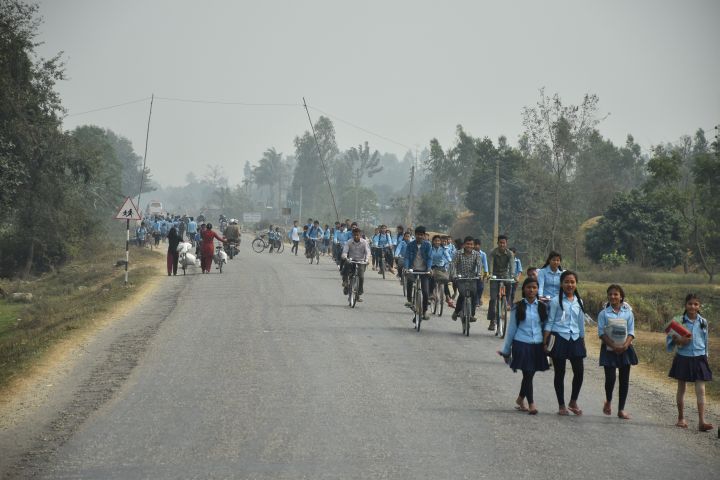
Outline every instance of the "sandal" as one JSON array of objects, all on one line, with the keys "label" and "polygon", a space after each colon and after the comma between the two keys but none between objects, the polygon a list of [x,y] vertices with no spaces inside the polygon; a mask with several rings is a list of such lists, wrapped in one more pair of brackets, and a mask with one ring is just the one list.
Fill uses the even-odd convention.
[{"label": "sandal", "polygon": [[558,415],[563,416],[568,416],[569,414],[568,409],[564,407],[561,407],[557,413]]},{"label": "sandal", "polygon": [[576,407],[570,407],[570,406],[566,408],[575,415],[578,416],[582,415],[583,412],[582,411],[579,407],[575,406]]},{"label": "sandal", "polygon": [[529,411],[528,409],[528,414],[531,415],[536,415],[538,414],[538,410],[536,409],[530,409]]}]

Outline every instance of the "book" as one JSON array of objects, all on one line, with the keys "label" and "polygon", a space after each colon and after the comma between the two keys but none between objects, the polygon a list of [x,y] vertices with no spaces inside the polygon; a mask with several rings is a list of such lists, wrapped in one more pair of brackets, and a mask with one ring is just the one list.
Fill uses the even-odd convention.
[{"label": "book", "polygon": [[[627,321],[624,319],[618,318],[609,320],[606,328],[605,329],[605,333],[616,346],[622,346],[625,342],[628,336]],[[614,351],[613,347],[606,345],[606,351]]]},{"label": "book", "polygon": [[666,325],[665,330],[664,328],[665,333],[677,336],[681,336],[687,338],[691,338],[691,332],[688,330],[680,323],[674,319],[673,319]]},{"label": "book", "polygon": [[548,352],[551,352],[554,346],[555,342],[555,336],[552,334],[550,334],[548,338],[546,343],[546,347]]}]

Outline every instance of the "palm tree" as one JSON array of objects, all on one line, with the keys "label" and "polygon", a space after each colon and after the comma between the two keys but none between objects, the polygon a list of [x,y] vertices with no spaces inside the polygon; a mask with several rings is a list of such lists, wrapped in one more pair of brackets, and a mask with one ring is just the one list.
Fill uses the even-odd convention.
[{"label": "palm tree", "polygon": [[345,153],[345,160],[350,169],[355,193],[355,213],[354,218],[358,218],[359,189],[362,178],[366,175],[370,177],[381,171],[383,167],[379,166],[380,158],[380,154],[377,150],[371,154],[367,141],[364,145],[359,145],[357,149],[353,147]]},{"label": "palm tree", "polygon": [[280,215],[282,184],[282,180],[284,169],[282,158],[282,153],[277,152],[274,147],[266,150],[259,162],[258,166],[254,167],[252,171],[254,181],[258,186],[267,185],[271,187],[276,187],[277,191],[277,215]]}]

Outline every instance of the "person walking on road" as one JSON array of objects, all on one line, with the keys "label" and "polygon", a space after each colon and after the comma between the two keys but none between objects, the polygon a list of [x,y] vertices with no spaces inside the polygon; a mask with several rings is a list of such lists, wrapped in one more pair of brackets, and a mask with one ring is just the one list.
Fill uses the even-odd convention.
[{"label": "person walking on road", "polygon": [[616,380],[616,370],[619,370],[619,390],[618,417],[627,420],[632,417],[625,410],[625,405],[629,389],[630,367],[638,364],[638,359],[632,344],[635,337],[634,324],[634,317],[631,307],[625,301],[625,293],[620,285],[612,284],[607,289],[608,304],[598,315],[598,334],[602,343],[600,348],[599,363],[604,368],[606,397],[603,409],[604,415],[611,415],[612,411],[611,405],[614,387]]},{"label": "person walking on road", "polygon": [[201,268],[203,273],[210,273],[213,259],[215,246],[214,245],[214,240],[216,239],[224,243],[227,241],[212,230],[212,224],[208,223],[203,231],[201,230],[202,241],[201,254],[202,255],[201,262]]},{"label": "person walking on road", "polygon": [[289,237],[293,244],[291,248],[291,253],[294,253],[296,257],[298,254],[298,248],[300,239],[300,235],[297,221],[293,221],[293,226],[289,234]]},{"label": "person walking on road", "polygon": [[179,258],[178,246],[182,239],[177,231],[174,227],[170,229],[168,236],[167,268],[168,276],[173,275],[177,275],[178,264]]},{"label": "person walking on road", "polygon": [[[551,356],[555,373],[554,378],[554,385],[559,407],[558,415],[569,415],[568,410],[576,415],[581,415],[582,411],[577,404],[583,381],[584,369],[583,360],[586,356],[584,321],[584,306],[577,290],[577,274],[567,269],[560,277],[561,289],[560,294],[551,301],[549,316],[544,328],[544,337],[545,351]],[[567,359],[571,364],[573,372],[572,389],[570,401],[566,408],[564,393],[564,382]]]},{"label": "person walking on road", "polygon": [[676,398],[677,402],[678,418],[676,426],[682,428],[687,428],[688,424],[684,417],[684,398],[687,382],[695,383],[698,412],[698,429],[702,432],[709,431],[714,428],[712,424],[705,421],[705,382],[712,380],[712,373],[707,362],[708,344],[708,321],[700,315],[701,302],[697,295],[690,293],[685,297],[685,310],[680,322],[690,333],[690,337],[685,337],[678,335],[668,335],[666,341],[668,352],[676,347],[677,349],[670,371],[669,376],[678,380],[678,385]]},{"label": "person walking on road", "polygon": [[[526,278],[522,285],[522,299],[516,303],[512,311],[503,347],[498,353],[504,357],[514,371],[521,370],[523,376],[520,390],[516,403],[516,409],[534,415],[538,413],[533,396],[533,379],[536,372],[549,370],[549,366],[543,346],[543,327],[548,318],[547,306],[537,300],[538,284],[536,279]],[[527,398],[528,406],[524,404]]]}]

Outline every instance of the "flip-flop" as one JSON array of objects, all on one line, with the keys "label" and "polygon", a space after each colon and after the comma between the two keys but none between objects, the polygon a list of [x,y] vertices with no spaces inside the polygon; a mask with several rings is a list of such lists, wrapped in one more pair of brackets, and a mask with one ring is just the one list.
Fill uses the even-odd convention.
[{"label": "flip-flop", "polygon": [[527,412],[528,410],[528,408],[523,406],[514,406],[515,410],[523,412]]},{"label": "flip-flop", "polygon": [[562,416],[569,416],[569,413],[567,409],[562,409],[557,412],[557,415]]},{"label": "flip-flop", "polygon": [[714,428],[713,424],[708,423],[704,423],[699,425],[699,432],[706,432],[711,430]]},{"label": "flip-flop", "polygon": [[531,415],[536,415],[538,414],[538,410],[536,409],[532,409],[528,411],[528,414]]},{"label": "flip-flop", "polygon": [[582,413],[583,413],[581,409],[577,407],[567,407],[567,409],[575,415],[578,416],[582,415]]}]

